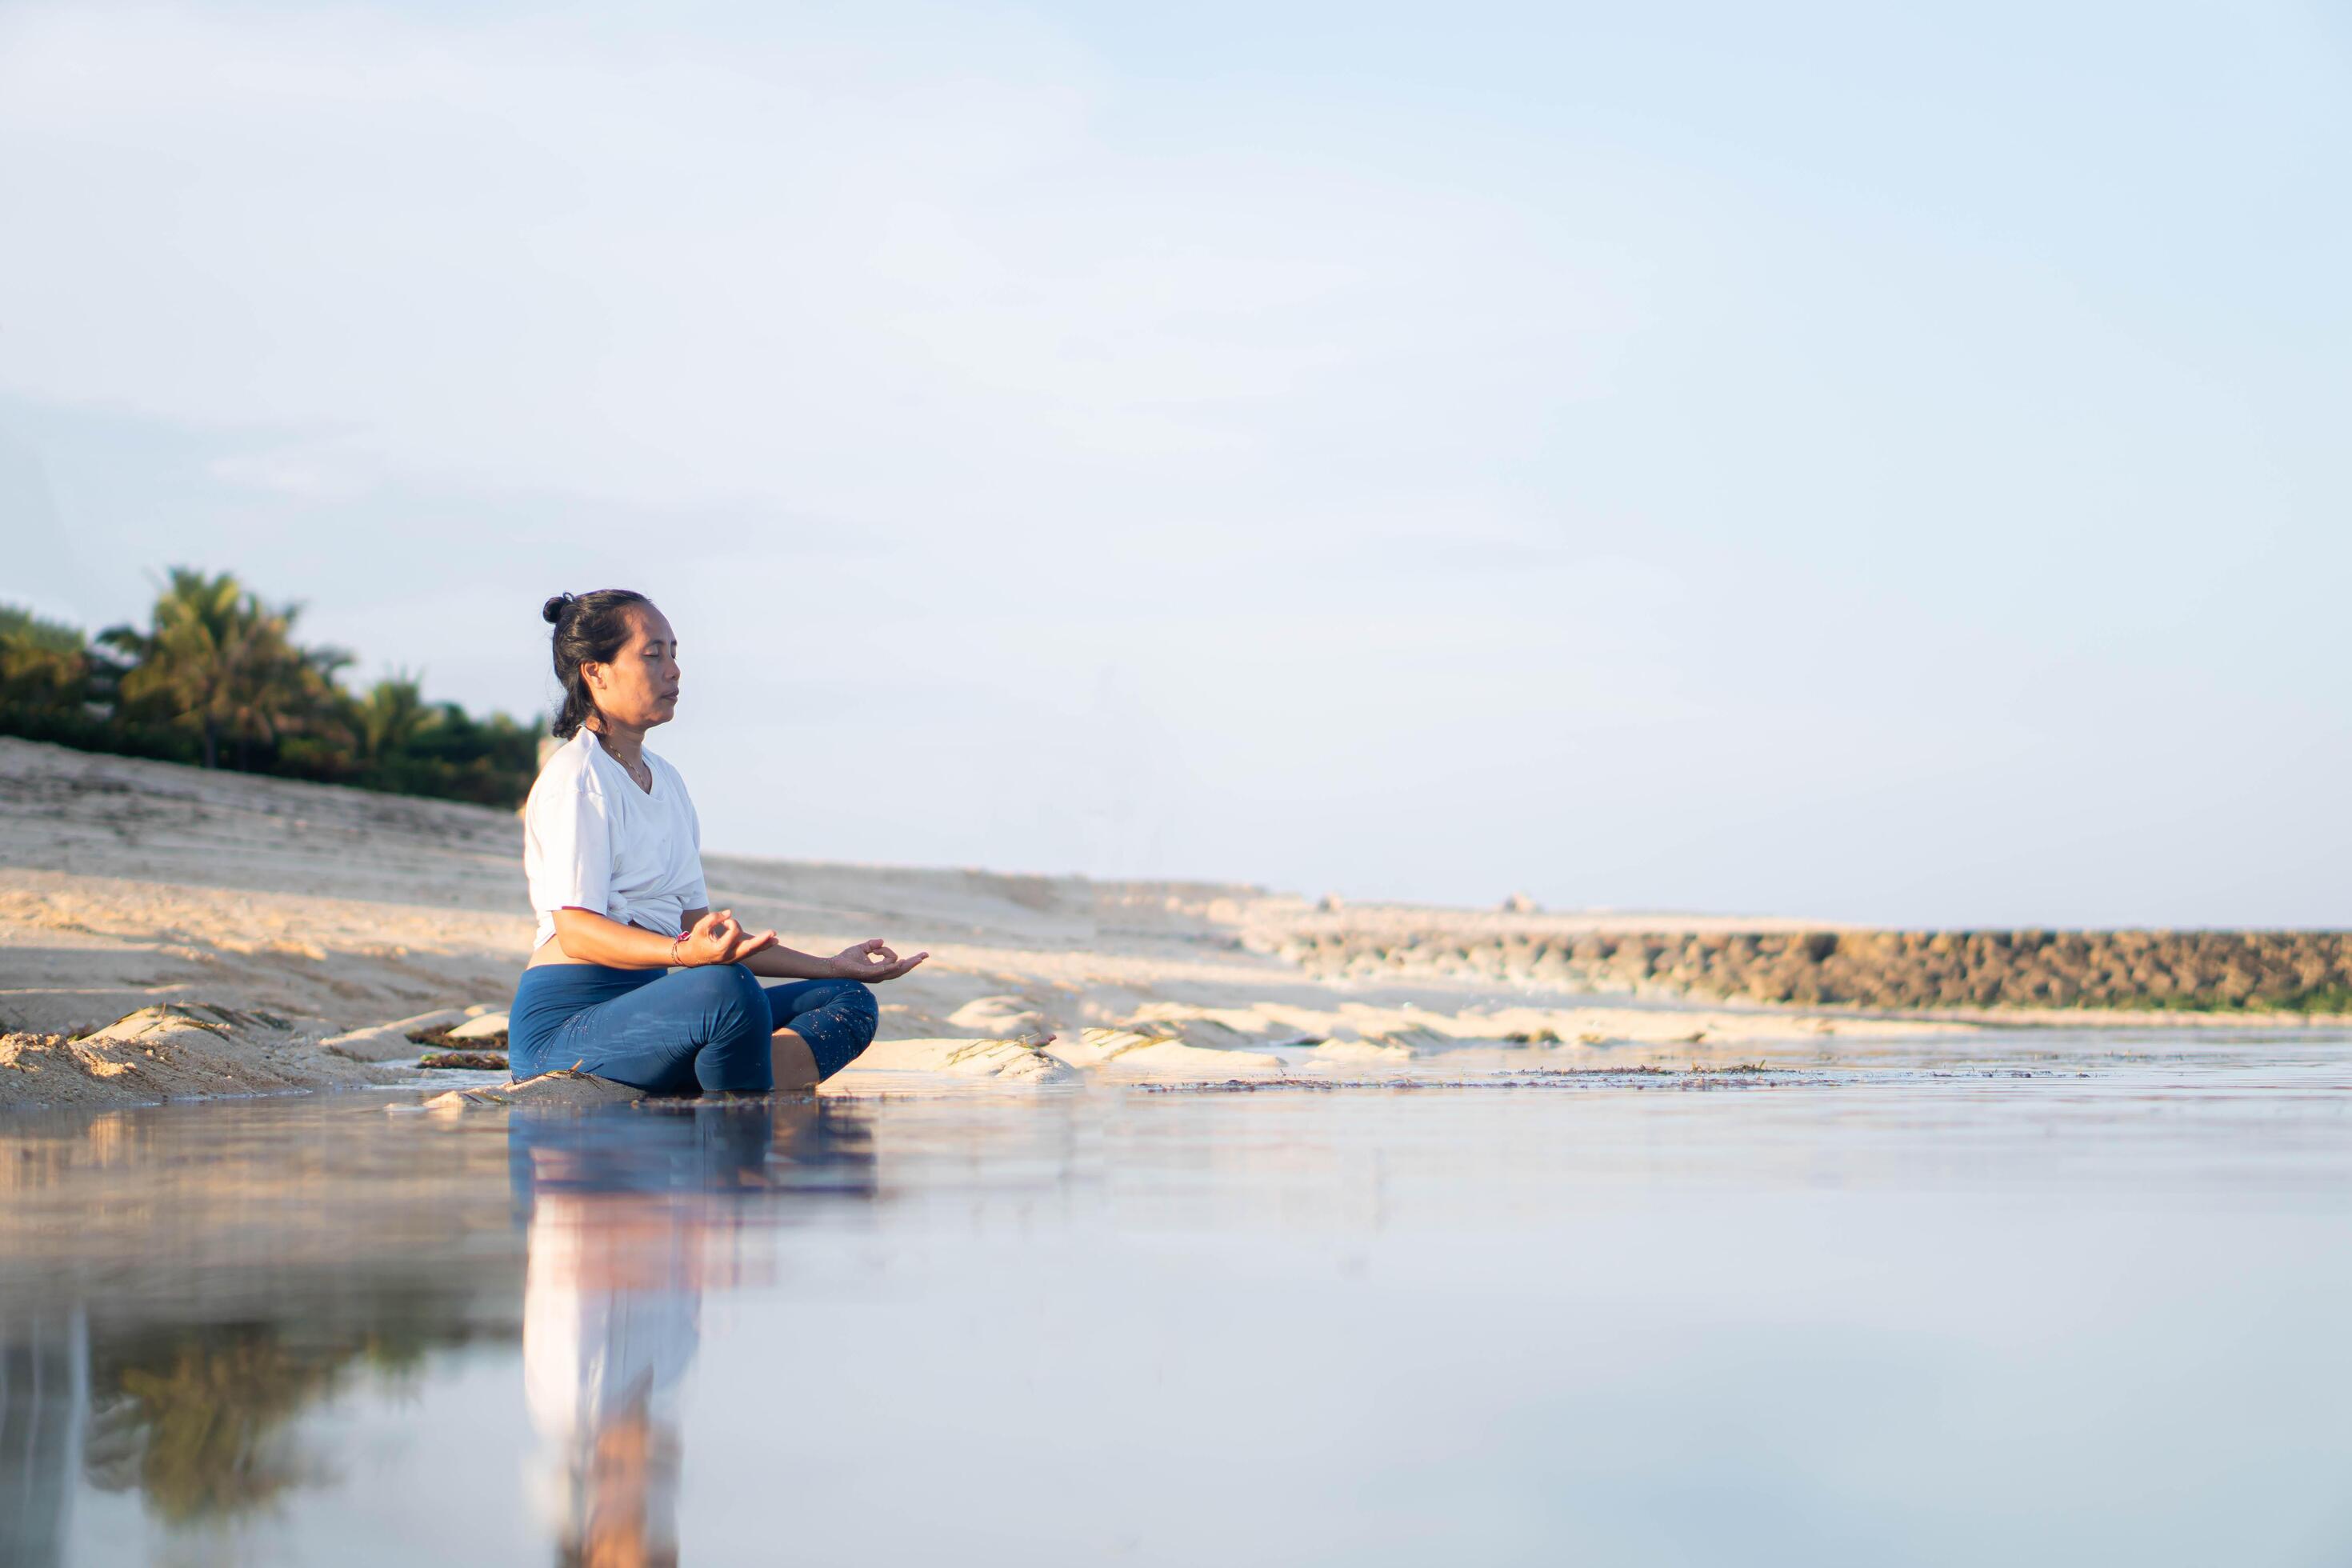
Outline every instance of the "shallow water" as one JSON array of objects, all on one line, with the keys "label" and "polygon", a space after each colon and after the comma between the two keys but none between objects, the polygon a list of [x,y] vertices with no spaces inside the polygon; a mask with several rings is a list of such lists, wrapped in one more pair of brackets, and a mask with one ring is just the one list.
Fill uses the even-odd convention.
[{"label": "shallow water", "polygon": [[1880,1054],[1854,1041],[1785,1074],[1557,1079],[1529,1087],[1164,1092],[1101,1089],[441,1121],[351,1096],[0,1121],[0,1563],[471,1563],[1069,1562],[2340,1563],[2352,1556],[2352,1037],[1999,1033]]}]

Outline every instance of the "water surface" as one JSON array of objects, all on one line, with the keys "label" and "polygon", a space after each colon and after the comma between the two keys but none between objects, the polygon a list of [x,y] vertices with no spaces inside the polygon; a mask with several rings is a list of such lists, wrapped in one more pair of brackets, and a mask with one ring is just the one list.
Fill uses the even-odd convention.
[{"label": "water surface", "polygon": [[1877,1052],[1855,1041],[1767,1075],[1571,1078],[1515,1087],[1170,1092],[1100,1089],[442,1121],[353,1095],[0,1121],[0,1561],[27,1563],[1094,1563],[1976,1562],[2340,1563],[2352,1557],[2352,1041],[2339,1035],[2014,1033]]}]

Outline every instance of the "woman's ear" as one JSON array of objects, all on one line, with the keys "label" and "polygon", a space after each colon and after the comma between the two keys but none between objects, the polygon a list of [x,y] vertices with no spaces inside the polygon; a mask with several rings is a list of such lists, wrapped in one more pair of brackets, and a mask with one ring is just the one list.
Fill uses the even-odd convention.
[{"label": "woman's ear", "polygon": [[602,664],[592,661],[583,661],[579,667],[582,676],[593,689],[601,690],[604,689],[604,668]]}]

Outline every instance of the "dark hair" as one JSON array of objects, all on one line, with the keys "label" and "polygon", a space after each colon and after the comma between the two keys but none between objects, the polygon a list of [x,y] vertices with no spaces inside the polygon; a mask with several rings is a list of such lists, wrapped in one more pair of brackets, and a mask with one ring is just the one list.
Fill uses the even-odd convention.
[{"label": "dark hair", "polygon": [[551,638],[553,670],[566,695],[551,726],[555,737],[569,740],[596,710],[581,668],[583,662],[611,663],[632,634],[628,605],[652,604],[645,595],[630,590],[606,588],[583,595],[560,594],[548,599],[542,608],[542,618],[555,628]]}]

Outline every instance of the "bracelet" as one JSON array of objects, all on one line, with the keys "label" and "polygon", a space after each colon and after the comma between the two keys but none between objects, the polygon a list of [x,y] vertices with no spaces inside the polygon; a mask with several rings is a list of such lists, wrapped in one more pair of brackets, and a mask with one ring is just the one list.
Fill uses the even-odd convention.
[{"label": "bracelet", "polygon": [[671,962],[672,967],[681,967],[689,966],[683,963],[679,955],[679,946],[685,939],[685,932],[673,939]]}]

